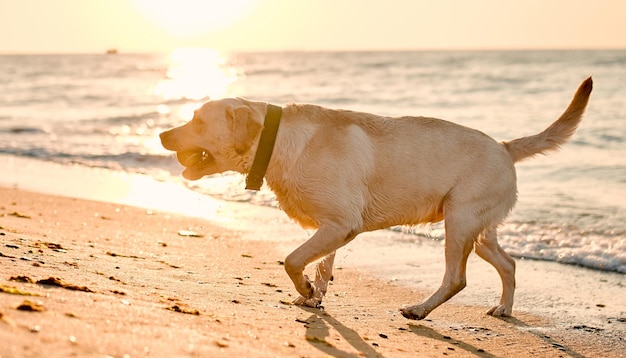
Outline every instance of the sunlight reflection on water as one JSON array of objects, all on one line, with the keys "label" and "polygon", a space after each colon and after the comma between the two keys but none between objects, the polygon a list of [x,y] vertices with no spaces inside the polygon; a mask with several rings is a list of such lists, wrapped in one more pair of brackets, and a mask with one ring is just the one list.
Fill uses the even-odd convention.
[{"label": "sunlight reflection on water", "polygon": [[[173,117],[179,120],[177,125],[181,125],[191,120],[194,111],[207,101],[218,99],[233,95],[229,89],[238,79],[237,69],[229,65],[225,56],[218,51],[210,48],[180,48],[173,51],[169,56],[166,77],[155,86],[154,93],[164,101],[157,106],[157,111],[160,115],[168,118]],[[216,175],[211,182],[211,187],[223,188],[224,192],[231,187],[233,181],[240,177],[228,175]],[[157,136],[154,136],[153,140],[146,140],[144,146],[150,148],[150,152],[166,152],[161,146]]]},{"label": "sunlight reflection on water", "polygon": [[183,99],[200,100],[208,98],[222,98],[227,94],[229,85],[236,81],[237,75],[235,69],[228,67],[224,58],[218,51],[208,48],[181,48],[173,51],[170,56],[166,79],[159,83],[155,89],[155,93],[167,101],[174,101]]}]

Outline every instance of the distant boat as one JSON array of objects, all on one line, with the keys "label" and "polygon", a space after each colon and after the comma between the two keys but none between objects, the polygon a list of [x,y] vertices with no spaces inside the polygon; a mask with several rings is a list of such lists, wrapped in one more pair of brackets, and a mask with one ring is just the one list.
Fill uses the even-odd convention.
[{"label": "distant boat", "polygon": [[106,50],[106,54],[112,55],[113,54],[118,54],[118,50],[114,48],[111,48]]}]

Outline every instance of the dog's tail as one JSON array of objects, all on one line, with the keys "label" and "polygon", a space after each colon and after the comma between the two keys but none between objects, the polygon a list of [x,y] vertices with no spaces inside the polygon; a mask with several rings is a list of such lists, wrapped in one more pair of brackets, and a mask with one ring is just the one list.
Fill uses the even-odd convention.
[{"label": "dog's tail", "polygon": [[569,139],[575,132],[581,120],[589,99],[593,82],[591,76],[581,83],[574,96],[571,102],[563,114],[553,123],[541,133],[531,136],[516,139],[503,143],[515,163],[533,156],[557,149]]}]

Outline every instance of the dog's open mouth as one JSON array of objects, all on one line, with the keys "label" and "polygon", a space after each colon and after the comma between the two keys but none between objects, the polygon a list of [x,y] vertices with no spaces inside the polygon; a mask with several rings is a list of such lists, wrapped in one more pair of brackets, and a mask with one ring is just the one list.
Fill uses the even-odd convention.
[{"label": "dog's open mouth", "polygon": [[199,149],[191,150],[187,151],[177,152],[177,158],[180,163],[184,166],[188,168],[197,167],[201,167],[213,160],[212,155],[208,152],[202,149],[198,148]]},{"label": "dog's open mouth", "polygon": [[185,168],[182,173],[183,177],[189,180],[197,180],[208,174],[210,172],[210,168],[215,162],[215,158],[207,151],[201,148],[197,148],[192,150],[177,152],[177,159]]}]

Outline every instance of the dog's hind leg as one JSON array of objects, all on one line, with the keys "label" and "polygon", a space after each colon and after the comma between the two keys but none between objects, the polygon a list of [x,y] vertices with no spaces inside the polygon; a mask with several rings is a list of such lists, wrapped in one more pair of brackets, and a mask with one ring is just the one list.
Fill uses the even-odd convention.
[{"label": "dog's hind leg", "polygon": [[[285,261],[285,270],[293,282],[297,291],[302,295],[294,301],[294,304],[316,307],[320,305],[323,298],[327,290],[328,283],[332,278],[332,268],[335,256],[335,251],[349,242],[359,233],[355,230],[349,230],[335,224],[327,224],[321,226],[313,236],[288,256]],[[305,267],[313,261],[323,258],[317,266],[315,282],[312,285],[307,276],[303,274]]]},{"label": "dog's hind leg", "polygon": [[320,302],[322,298],[326,293],[329,282],[333,280],[333,276],[332,272],[334,261],[335,255],[335,251],[321,260],[318,264],[316,270],[316,277],[314,285],[321,295],[319,298]]},{"label": "dog's hind leg", "polygon": [[468,257],[471,252],[475,237],[477,237],[480,230],[469,229],[463,224],[463,220],[455,220],[451,217],[447,217],[445,225],[446,227],[445,242],[445,255],[446,269],[442,284],[435,293],[430,296],[427,300],[420,304],[405,307],[400,310],[402,315],[409,319],[419,320],[425,318],[430,312],[462,290],[466,285],[466,265]]},{"label": "dog's hind leg", "polygon": [[484,230],[475,243],[476,254],[495,267],[502,281],[502,295],[499,304],[491,309],[486,313],[495,316],[510,316],[512,312],[512,308],[514,299],[515,283],[515,262],[500,246],[497,241],[497,232],[495,227]]}]

